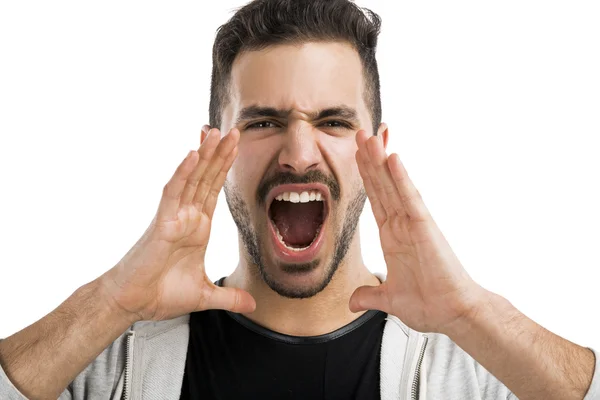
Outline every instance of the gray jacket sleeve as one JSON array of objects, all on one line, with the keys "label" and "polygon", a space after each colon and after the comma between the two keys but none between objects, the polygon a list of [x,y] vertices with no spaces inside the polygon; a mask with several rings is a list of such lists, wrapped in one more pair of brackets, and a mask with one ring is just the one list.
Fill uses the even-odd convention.
[{"label": "gray jacket sleeve", "polygon": [[0,399],[7,400],[28,400],[12,383],[7,376],[1,364],[0,367]]},{"label": "gray jacket sleeve", "polygon": [[594,353],[595,359],[595,370],[594,370],[592,382],[583,400],[600,400],[600,353],[596,350],[592,348],[588,347]]},{"label": "gray jacket sleeve", "polygon": [[[120,377],[124,368],[124,355],[125,335],[123,334],[108,347],[74,379],[65,391],[60,395],[59,400],[82,400],[111,399],[116,391]],[[29,400],[15,387],[6,374],[2,366],[0,364],[0,399],[5,400]]]},{"label": "gray jacket sleeve", "polygon": [[2,365],[0,363],[0,399],[5,400],[28,400],[13,384],[10,380],[6,374]]}]

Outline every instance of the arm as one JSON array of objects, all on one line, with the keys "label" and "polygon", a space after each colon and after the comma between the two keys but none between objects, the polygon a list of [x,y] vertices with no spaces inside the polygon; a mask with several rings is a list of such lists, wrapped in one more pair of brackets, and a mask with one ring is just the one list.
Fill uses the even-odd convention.
[{"label": "arm", "polygon": [[600,397],[600,371],[595,371],[594,354],[589,350],[554,335],[520,313],[505,299],[484,289],[470,277],[450,247],[425,205],[420,194],[412,182],[398,156],[385,154],[387,127],[380,136],[369,136],[362,130],[357,133],[357,163],[379,230],[381,243],[388,270],[386,282],[378,286],[357,288],[350,300],[349,307],[354,312],[370,309],[378,309],[398,317],[408,326],[420,332],[437,332],[445,334],[503,383],[521,399],[581,399],[588,392],[587,400]]},{"label": "arm", "polygon": [[5,339],[0,342],[0,363],[6,374],[16,388],[28,398],[43,399],[57,399],[72,380],[97,356],[136,320],[115,307],[96,280],[79,288],[65,301],[53,311],[33,324]]},{"label": "arm", "polygon": [[[249,293],[240,289],[216,287],[205,275],[204,258],[210,232],[210,226],[219,193],[229,170],[236,157],[240,131],[234,129],[222,138],[219,129],[207,131],[203,130],[202,143],[198,151],[191,151],[165,186],[157,214],[144,234],[116,266],[91,283],[83,286],[55,310],[34,324],[0,342],[0,364],[13,385],[26,396],[38,399],[57,398],[71,381],[133,322],[139,320],[165,320],[196,311],[211,309],[223,309],[235,312],[252,312],[257,305]],[[15,396],[14,389],[0,381],[0,395],[7,391]]]},{"label": "arm", "polygon": [[447,328],[445,334],[503,383],[521,400],[532,399],[583,399],[590,387],[596,363],[594,353],[589,349],[575,344],[552,333],[536,323],[517,310],[508,300],[494,293],[482,289],[480,301],[463,317]]}]

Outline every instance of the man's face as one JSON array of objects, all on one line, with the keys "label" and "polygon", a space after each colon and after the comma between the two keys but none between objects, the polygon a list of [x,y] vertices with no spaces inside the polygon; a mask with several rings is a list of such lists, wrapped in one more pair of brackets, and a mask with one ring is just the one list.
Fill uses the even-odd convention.
[{"label": "man's face", "polygon": [[371,132],[371,118],[363,98],[364,83],[361,63],[357,53],[349,44],[327,42],[298,45],[277,45],[258,51],[244,52],[237,57],[232,67],[229,103],[224,107],[221,131],[226,132],[236,126],[241,133],[237,157],[228,175],[225,187],[227,201],[249,256],[249,262],[257,267],[261,277],[273,290],[285,297],[304,298],[312,296],[325,288],[344,259],[357,225],[366,197],[355,159],[355,135],[360,128]]}]

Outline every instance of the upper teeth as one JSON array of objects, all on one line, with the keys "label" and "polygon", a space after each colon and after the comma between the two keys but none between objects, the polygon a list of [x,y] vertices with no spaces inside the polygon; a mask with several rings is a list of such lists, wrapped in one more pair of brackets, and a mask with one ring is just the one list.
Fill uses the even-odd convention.
[{"label": "upper teeth", "polygon": [[278,195],[275,199],[281,201],[289,201],[295,203],[305,203],[311,201],[324,201],[322,194],[318,191],[304,191],[302,192],[285,192]]}]

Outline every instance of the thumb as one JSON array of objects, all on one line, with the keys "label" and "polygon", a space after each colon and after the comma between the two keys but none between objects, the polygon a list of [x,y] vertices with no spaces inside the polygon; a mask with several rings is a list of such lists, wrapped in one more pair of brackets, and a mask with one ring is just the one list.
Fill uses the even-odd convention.
[{"label": "thumb", "polygon": [[205,296],[206,301],[202,303],[197,311],[200,311],[210,309],[221,309],[239,313],[247,313],[252,312],[256,309],[256,304],[255,300],[248,292],[238,288],[219,287],[215,285],[215,286],[209,289],[209,293]]},{"label": "thumb", "polygon": [[388,303],[387,299],[386,288],[384,284],[376,286],[361,286],[354,291],[349,302],[349,309],[354,313],[366,310],[380,310],[389,313],[388,308]]}]

